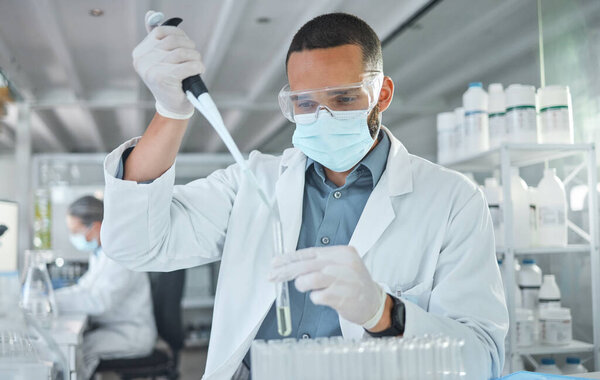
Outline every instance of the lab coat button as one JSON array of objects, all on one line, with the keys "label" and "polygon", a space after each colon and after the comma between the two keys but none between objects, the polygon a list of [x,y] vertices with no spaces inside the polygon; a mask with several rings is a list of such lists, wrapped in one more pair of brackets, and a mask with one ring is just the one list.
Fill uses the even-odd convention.
[{"label": "lab coat button", "polygon": [[330,241],[329,237],[325,236],[321,238],[321,243],[325,245],[329,244],[330,242]]},{"label": "lab coat button", "polygon": [[333,195],[335,199],[337,199],[341,198],[342,194],[341,191],[336,191]]},{"label": "lab coat button", "polygon": [[301,338],[304,339],[310,339],[310,335],[307,333],[305,333],[301,335]]}]

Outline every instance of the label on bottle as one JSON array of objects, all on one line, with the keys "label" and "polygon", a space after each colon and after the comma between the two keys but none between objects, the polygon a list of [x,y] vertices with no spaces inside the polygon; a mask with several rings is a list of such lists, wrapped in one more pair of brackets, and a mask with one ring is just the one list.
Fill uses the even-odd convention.
[{"label": "label on bottle", "polygon": [[518,286],[521,290],[522,298],[522,303],[524,308],[533,310],[537,309],[538,305],[538,298],[539,294],[540,286]]},{"label": "label on bottle", "polygon": [[530,204],[530,223],[531,231],[537,231],[538,227],[537,207],[535,204]]},{"label": "label on bottle", "polygon": [[569,110],[566,106],[559,107],[551,107],[540,110],[540,127],[542,133],[552,133],[561,132],[570,133],[570,129]]},{"label": "label on bottle", "polygon": [[539,214],[539,226],[549,226],[564,225],[566,219],[564,209],[559,205],[554,207],[550,206],[546,206],[540,207]]},{"label": "label on bottle", "polygon": [[490,140],[499,140],[499,141],[504,139],[507,133],[506,128],[505,117],[505,113],[497,113],[489,115],[489,134]]},{"label": "label on bottle", "polygon": [[507,110],[506,117],[507,130],[513,137],[528,136],[536,135],[537,131],[537,118],[536,111],[534,106],[517,106],[519,107],[514,107]]},{"label": "label on bottle", "polygon": [[554,320],[544,319],[540,318],[540,324],[541,328],[540,335],[542,343],[554,345],[568,344],[572,339],[572,324],[570,320]]}]

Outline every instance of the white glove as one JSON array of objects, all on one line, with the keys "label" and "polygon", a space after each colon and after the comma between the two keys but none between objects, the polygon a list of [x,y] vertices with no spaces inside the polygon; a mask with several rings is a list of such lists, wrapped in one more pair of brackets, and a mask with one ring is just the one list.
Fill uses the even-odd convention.
[{"label": "white glove", "polygon": [[362,326],[367,329],[373,328],[380,320],[384,310],[387,295],[377,283],[373,281],[361,258],[353,247],[347,246],[333,246],[329,247],[310,248],[279,256],[273,259],[269,280],[275,282],[289,281],[295,279],[295,286],[300,292],[312,291],[310,295],[312,302],[316,304],[329,306],[336,310],[340,316],[349,321]]},{"label": "white glove", "polygon": [[194,109],[182,89],[182,80],[190,76],[202,73],[204,69],[200,54],[195,48],[195,44],[185,33],[182,29],[171,26],[160,26],[152,28],[148,23],[149,17],[155,12],[149,11],[146,15],[146,27],[149,32],[145,39],[136,46],[132,53],[134,68],[153,95],[156,101],[156,109],[158,113],[165,117],[176,119],[188,119],[193,115]]}]

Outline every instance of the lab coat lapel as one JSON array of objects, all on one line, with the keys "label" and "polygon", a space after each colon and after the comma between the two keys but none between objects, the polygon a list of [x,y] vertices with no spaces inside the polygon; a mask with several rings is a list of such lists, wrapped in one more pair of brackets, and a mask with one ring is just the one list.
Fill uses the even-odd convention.
[{"label": "lab coat lapel", "polygon": [[[391,142],[386,169],[371,194],[348,245],[353,246],[362,257],[373,247],[396,216],[393,205],[394,198],[404,194],[412,192],[412,173],[410,165],[410,158],[405,148],[391,133],[387,128],[381,127],[389,137]],[[352,323],[340,317],[340,326],[343,336],[348,339],[359,339],[365,334],[362,326]]]},{"label": "lab coat lapel", "polygon": [[382,127],[385,133],[387,133],[390,139],[390,148],[385,170],[376,186],[370,195],[352,236],[349,245],[355,247],[362,258],[373,246],[396,216],[394,210],[392,201],[393,197],[399,196],[408,193],[412,191],[412,172],[410,166],[410,161],[408,153],[402,144],[384,127]]}]

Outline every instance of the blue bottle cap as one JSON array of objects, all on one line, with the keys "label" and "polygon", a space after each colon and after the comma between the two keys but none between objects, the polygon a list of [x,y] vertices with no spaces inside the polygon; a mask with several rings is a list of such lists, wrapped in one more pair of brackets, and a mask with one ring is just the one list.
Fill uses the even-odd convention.
[{"label": "blue bottle cap", "polygon": [[546,365],[554,365],[556,364],[554,359],[552,358],[542,358],[541,360],[541,364]]},{"label": "blue bottle cap", "polygon": [[522,262],[524,264],[535,264],[535,260],[533,259],[523,259]]},{"label": "blue bottle cap", "polygon": [[581,362],[581,360],[577,357],[567,357],[566,359],[566,363],[569,364],[580,364]]},{"label": "blue bottle cap", "polygon": [[472,82],[471,83],[470,82],[468,86],[469,88],[476,87],[483,88],[482,82]]}]

